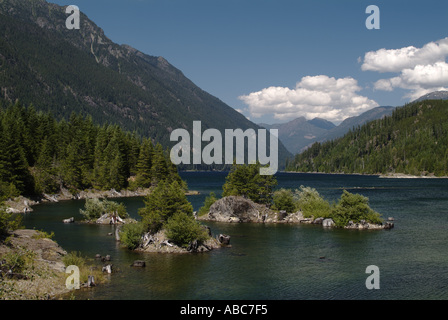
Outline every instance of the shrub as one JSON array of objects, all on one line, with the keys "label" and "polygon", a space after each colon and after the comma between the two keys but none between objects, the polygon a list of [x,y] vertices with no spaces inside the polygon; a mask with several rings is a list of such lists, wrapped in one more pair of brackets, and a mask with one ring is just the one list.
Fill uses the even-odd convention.
[{"label": "shrub", "polygon": [[0,203],[0,239],[7,235],[10,232],[17,229],[21,228],[22,219],[22,215],[18,214],[8,213],[3,206],[2,208]]},{"label": "shrub", "polygon": [[293,212],[297,209],[296,208],[297,205],[292,191],[287,189],[281,189],[279,190],[274,192],[273,197],[273,204],[272,209],[277,210],[284,210],[289,213]]},{"label": "shrub", "polygon": [[300,189],[295,191],[295,196],[297,199],[297,204],[298,208],[303,212],[304,217],[315,217],[313,218],[322,217],[329,217],[331,211],[331,207],[329,203],[320,196],[316,189],[308,187],[301,186]]},{"label": "shrub", "polygon": [[353,223],[358,223],[362,220],[365,220],[367,222],[377,224],[382,223],[381,215],[370,208],[367,197],[357,194],[353,194],[345,190],[344,191],[337,205],[333,208],[331,212],[331,216],[337,226],[342,227],[347,225],[349,221],[353,221]]},{"label": "shrub", "polygon": [[85,205],[85,210],[80,209],[80,213],[83,215],[86,220],[95,220],[99,218],[103,215],[107,213],[111,213],[116,212],[119,217],[123,219],[129,216],[124,205],[125,204],[120,203],[120,204],[114,201],[106,200],[101,200],[97,198],[87,199]]},{"label": "shrub", "polygon": [[192,241],[197,240],[201,242],[206,240],[208,236],[201,224],[196,221],[193,216],[188,214],[184,212],[176,212],[167,222],[165,226],[166,230],[166,236],[175,243],[180,246],[188,246]]},{"label": "shrub", "polygon": [[141,242],[141,238],[143,234],[146,230],[144,223],[140,222],[136,223],[127,224],[123,225],[120,232],[120,241],[129,249],[133,250],[137,248],[140,244]]}]

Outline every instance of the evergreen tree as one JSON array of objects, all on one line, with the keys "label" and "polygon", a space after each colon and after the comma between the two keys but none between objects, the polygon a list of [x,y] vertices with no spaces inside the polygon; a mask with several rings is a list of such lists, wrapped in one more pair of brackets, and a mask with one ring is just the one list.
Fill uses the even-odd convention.
[{"label": "evergreen tree", "polygon": [[152,161],[154,150],[151,140],[149,139],[143,139],[139,154],[138,161],[136,167],[136,182],[137,186],[146,188],[151,185],[152,177]]}]

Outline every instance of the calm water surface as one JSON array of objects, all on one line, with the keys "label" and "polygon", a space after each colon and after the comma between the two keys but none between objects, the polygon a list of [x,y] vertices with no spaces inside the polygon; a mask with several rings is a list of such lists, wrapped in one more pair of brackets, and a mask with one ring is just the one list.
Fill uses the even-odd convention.
[{"label": "calm water surface", "polygon": [[[93,289],[75,294],[80,299],[97,299],[134,300],[138,299],[191,300],[197,299],[218,300],[262,299],[266,300],[329,299],[377,299],[381,300],[402,299],[448,299],[448,179],[383,179],[373,176],[279,173],[277,179],[280,187],[295,189],[302,185],[314,187],[329,201],[335,201],[342,193],[343,188],[369,197],[371,206],[386,218],[395,217],[395,228],[389,231],[363,231],[328,229],[311,225],[275,225],[206,223],[211,227],[213,234],[224,233],[230,235],[232,247],[201,254],[140,254],[123,249],[108,232],[114,232],[114,226],[104,226],[62,223],[62,219],[73,217],[80,221],[79,209],[84,207],[84,201],[70,201],[35,206],[33,213],[27,215],[23,221],[26,227],[55,233],[55,240],[67,251],[80,251],[83,255],[94,258],[95,254],[111,255],[116,272],[110,275],[110,281]],[[199,209],[207,195],[213,191],[220,196],[226,173],[185,172],[182,176],[188,183],[190,189],[201,191],[200,195],[188,197],[195,210]],[[368,275],[365,271],[368,265],[377,265],[380,271],[380,290],[368,290],[365,285]],[[124,203],[133,217],[139,219],[137,210],[144,205],[141,198],[117,199]],[[138,259],[145,260],[147,267],[139,269],[130,267],[131,262]]]}]

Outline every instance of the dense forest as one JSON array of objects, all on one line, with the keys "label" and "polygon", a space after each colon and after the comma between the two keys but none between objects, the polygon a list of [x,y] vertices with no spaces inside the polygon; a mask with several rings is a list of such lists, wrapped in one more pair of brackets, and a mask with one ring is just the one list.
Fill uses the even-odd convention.
[{"label": "dense forest", "polygon": [[169,152],[158,143],[154,145],[150,139],[140,137],[135,133],[125,132],[117,125],[104,124],[100,126],[94,123],[91,117],[86,117],[73,113],[68,121],[62,120],[57,121],[50,113],[38,112],[33,106],[25,107],[18,102],[7,107],[0,107],[0,178],[0,197],[5,198],[25,194],[57,193],[63,188],[73,191],[93,188],[98,190],[147,188],[163,179],[177,180],[182,183],[176,168],[169,159]]},{"label": "dense forest", "polygon": [[348,173],[379,174],[396,173],[443,176],[448,175],[448,101],[438,100],[429,100],[421,102],[417,102],[395,109],[391,116],[369,122],[351,130],[344,137],[323,143],[315,143],[303,153],[296,155],[295,159],[287,164],[287,170],[303,172]]}]

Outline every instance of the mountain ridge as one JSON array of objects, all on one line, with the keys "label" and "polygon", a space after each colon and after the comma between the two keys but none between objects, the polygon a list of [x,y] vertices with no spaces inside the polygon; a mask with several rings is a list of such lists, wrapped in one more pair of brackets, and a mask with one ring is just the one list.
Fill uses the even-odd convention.
[{"label": "mountain ridge", "polygon": [[[72,112],[91,115],[98,124],[117,123],[124,129],[147,137],[168,147],[174,144],[169,138],[171,131],[177,128],[192,130],[193,121],[200,120],[204,129],[215,128],[222,132],[226,129],[239,128],[245,130],[249,128],[257,129],[261,128],[222,101],[198,87],[179,70],[162,57],[151,56],[127,45],[116,44],[106,36],[103,30],[81,12],[79,30],[68,30],[64,24],[68,16],[64,7],[41,0],[2,0],[0,4],[0,46],[5,49],[0,52],[0,66],[3,71],[0,75],[0,100],[7,104],[18,100],[25,105],[34,105],[37,110],[53,113],[57,119],[68,119]],[[279,141],[279,162],[283,163],[286,157],[292,156]]]}]

